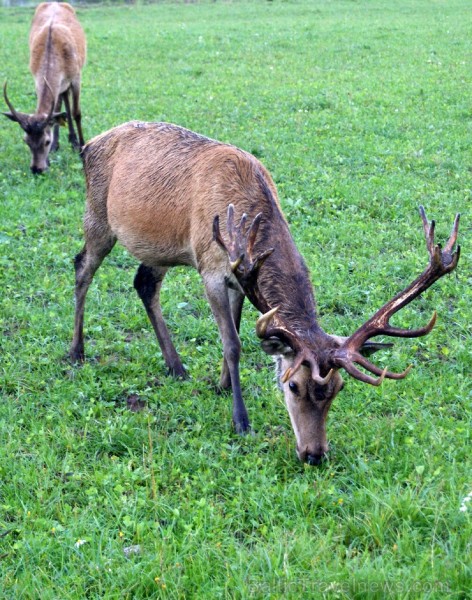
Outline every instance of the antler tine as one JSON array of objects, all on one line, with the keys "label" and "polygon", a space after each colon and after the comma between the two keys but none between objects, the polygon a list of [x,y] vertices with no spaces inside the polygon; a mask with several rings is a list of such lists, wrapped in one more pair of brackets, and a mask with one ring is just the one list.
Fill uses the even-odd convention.
[{"label": "antler tine", "polygon": [[285,372],[281,378],[281,382],[284,383],[285,383],[292,377],[293,371],[292,373],[292,368],[288,368]]},{"label": "antler tine", "polygon": [[305,351],[303,349],[298,355],[295,361],[291,367],[287,368],[281,379],[281,383],[285,383],[299,370],[302,365],[308,358]]},{"label": "antler tine", "polygon": [[16,118],[19,123],[21,123],[21,117],[22,115],[16,111],[16,110],[10,101],[7,95],[7,81],[5,80],[3,88],[3,91],[4,99],[13,116]]},{"label": "antler tine", "polygon": [[360,365],[369,371],[376,375],[380,375],[387,378],[392,379],[403,379],[408,374],[411,369],[413,365],[409,365],[402,373],[396,373],[389,371],[386,367],[383,369],[375,365],[368,360],[359,353],[355,353],[351,361]]},{"label": "antler tine", "polygon": [[295,361],[285,372],[281,379],[282,383],[286,383],[300,368],[302,364],[307,363],[311,370],[312,379],[320,386],[325,386],[331,379],[336,369],[331,368],[325,377],[321,377],[318,363],[313,354],[309,349],[303,347],[299,352]]},{"label": "antler tine", "polygon": [[[450,237],[444,248],[444,252],[451,253],[457,240],[459,223],[460,219],[460,213],[457,213],[455,217]],[[460,252],[460,246],[458,246],[456,252],[459,258]]]},{"label": "antler tine", "polygon": [[318,385],[322,386],[327,385],[334,373],[335,369],[331,368],[325,377],[320,376],[319,366],[316,362],[312,361],[311,363],[312,371],[312,378]]},{"label": "antler tine", "polygon": [[249,228],[247,236],[247,247],[249,255],[252,255],[252,252],[262,217],[262,213],[258,213],[253,220]]},{"label": "antler tine", "polygon": [[247,215],[246,213],[243,213],[240,220],[239,226],[239,230],[241,233],[242,236],[244,231],[245,232],[246,227]]},{"label": "antler tine", "polygon": [[233,231],[234,227],[234,206],[233,204],[229,204],[227,210],[227,227],[228,231]]},{"label": "antler tine", "polygon": [[391,326],[388,322],[381,332],[376,335],[382,334],[387,335],[393,337],[406,337],[410,338],[421,337],[429,334],[434,327],[437,319],[437,313],[438,312],[434,311],[429,323],[425,326],[420,328],[414,329],[407,329],[395,327]]},{"label": "antler tine", "polygon": [[[230,258],[230,263],[231,269],[235,274],[244,257],[243,254],[237,257],[233,260],[231,260],[234,253],[229,250],[226,245],[221,235],[219,224],[219,215],[215,215],[213,222],[213,238],[228,255]],[[229,214],[227,218],[230,218]]]},{"label": "antler tine", "polygon": [[429,223],[423,206],[420,204],[419,210],[423,225],[424,232],[426,240],[427,248],[430,255],[434,254],[434,241],[435,225],[435,221],[433,220]]},{"label": "antler tine", "polygon": [[256,323],[256,333],[259,338],[263,338],[267,337],[267,331],[268,325],[270,321],[277,312],[279,307],[275,307],[270,310],[264,314],[260,316]]},{"label": "antler tine", "polygon": [[213,225],[213,240],[217,242],[226,252],[228,250],[227,249],[224,241],[221,235],[219,223],[219,215],[214,216]]},{"label": "antler tine", "polygon": [[269,256],[274,252],[274,248],[269,248],[263,252],[255,258],[253,262],[252,269],[256,272],[258,272],[262,265]]},{"label": "antler tine", "polygon": [[44,79],[45,83],[49,90],[51,94],[52,99],[51,108],[47,117],[45,127],[50,120],[53,114],[55,106],[55,102],[54,95],[53,91],[46,77],[44,77]]},{"label": "antler tine", "polygon": [[417,337],[427,335],[435,325],[436,319],[436,311],[427,326],[416,329],[404,329],[391,326],[389,320],[394,314],[417,297],[441,277],[450,272],[456,267],[460,256],[460,247],[452,254],[453,249],[457,239],[460,214],[456,215],[450,237],[444,249],[434,242],[435,222],[427,219],[424,208],[420,206],[419,210],[421,217],[430,259],[429,264],[420,276],[381,308],[339,347],[333,352],[332,361],[333,365],[344,368],[354,377],[361,380],[374,385],[379,385],[379,381],[361,372],[353,363],[357,363],[373,373],[379,375],[383,378],[400,379],[408,374],[409,368],[399,375],[386,370],[384,372],[360,355],[359,350],[367,340],[378,335],[386,335],[396,337]]},{"label": "antler tine", "polygon": [[386,367],[382,372],[379,378],[375,378],[370,376],[361,371],[351,363],[346,363],[343,367],[348,373],[356,379],[374,386],[380,386],[385,378],[387,371]]}]

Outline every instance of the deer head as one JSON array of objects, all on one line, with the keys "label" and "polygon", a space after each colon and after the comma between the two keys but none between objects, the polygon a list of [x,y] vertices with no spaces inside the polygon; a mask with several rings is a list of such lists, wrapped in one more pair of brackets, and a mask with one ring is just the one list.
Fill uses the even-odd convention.
[{"label": "deer head", "polygon": [[[256,324],[256,331],[264,351],[277,357],[278,376],[297,441],[297,453],[300,459],[313,465],[319,463],[328,450],[326,435],[326,419],[331,403],[343,386],[343,380],[339,371],[343,369],[354,378],[374,386],[380,385],[386,379],[404,379],[412,367],[407,367],[401,374],[380,368],[368,360],[367,356],[378,350],[393,345],[371,342],[371,338],[381,335],[412,338],[426,335],[433,329],[436,319],[435,312],[427,326],[417,329],[403,329],[389,325],[390,317],[427,289],[437,280],[455,268],[460,257],[460,247],[453,251],[457,238],[460,214],[456,215],[450,237],[443,250],[434,240],[435,221],[428,222],[424,209],[420,209],[429,257],[429,264],[420,276],[383,306],[348,338],[326,334],[315,321],[308,330],[300,331],[280,316],[279,306],[270,306],[270,294],[263,295],[258,285],[258,275],[265,261],[272,252],[271,247],[254,257],[254,247],[262,215],[258,214],[248,228],[245,214],[238,225],[234,223],[234,209],[231,204],[228,209],[227,228],[230,243],[225,243],[220,233],[218,216],[214,219],[213,237],[229,255],[232,270],[249,300],[263,313]],[[289,289],[286,294],[304,294],[302,289]]]},{"label": "deer head", "polygon": [[47,170],[49,166],[49,160],[48,158],[53,138],[52,131],[52,127],[57,124],[64,124],[66,113],[60,113],[54,112],[55,101],[53,96],[50,109],[48,113],[43,113],[27,114],[16,111],[13,105],[7,95],[7,82],[5,82],[3,90],[5,101],[10,111],[2,113],[12,121],[17,122],[25,133],[24,140],[31,152],[32,156],[30,167],[33,174],[40,174]]}]

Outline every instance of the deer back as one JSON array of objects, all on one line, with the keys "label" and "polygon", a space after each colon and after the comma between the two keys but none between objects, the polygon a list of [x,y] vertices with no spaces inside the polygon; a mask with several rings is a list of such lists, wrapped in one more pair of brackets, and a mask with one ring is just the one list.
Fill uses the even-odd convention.
[{"label": "deer back", "polygon": [[72,81],[80,79],[80,73],[86,59],[86,42],[84,32],[76,16],[75,11],[68,3],[42,3],[37,8],[33,19],[29,37],[30,55],[30,70],[35,80],[38,99],[38,105],[37,112],[49,112],[51,97],[51,89],[56,99],[58,95],[66,90]]},{"label": "deer back", "polygon": [[[227,268],[228,260],[225,252],[213,241],[212,228],[214,215],[225,215],[229,202],[234,205],[239,215],[246,213],[251,216],[261,211],[265,216],[264,223],[258,243],[261,247],[276,240],[276,246],[283,245],[282,237],[288,236],[294,248],[285,219],[282,215],[273,182],[263,165],[253,156],[233,146],[215,141],[172,124],[132,122],[115,128],[93,139],[85,146],[83,154],[88,194],[87,219],[106,219],[112,232],[129,251],[144,263],[165,265],[186,264],[200,269]],[[279,252],[270,261],[275,265]]]}]

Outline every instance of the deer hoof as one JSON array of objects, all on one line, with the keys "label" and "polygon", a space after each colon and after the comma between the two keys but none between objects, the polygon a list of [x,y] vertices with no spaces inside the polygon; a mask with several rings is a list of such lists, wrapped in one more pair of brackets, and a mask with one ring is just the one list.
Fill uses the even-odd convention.
[{"label": "deer hoof", "polygon": [[249,421],[245,420],[244,421],[237,423],[235,423],[235,429],[237,434],[242,436],[247,435],[255,436],[254,435],[254,433],[250,425]]},{"label": "deer hoof", "polygon": [[169,368],[168,371],[168,375],[173,377],[177,379],[181,379],[183,380],[188,379],[188,375],[183,366],[176,366],[178,367]]},{"label": "deer hoof", "polygon": [[78,351],[74,350],[70,350],[69,357],[72,363],[83,363],[85,360],[85,356],[83,351],[78,350]]}]

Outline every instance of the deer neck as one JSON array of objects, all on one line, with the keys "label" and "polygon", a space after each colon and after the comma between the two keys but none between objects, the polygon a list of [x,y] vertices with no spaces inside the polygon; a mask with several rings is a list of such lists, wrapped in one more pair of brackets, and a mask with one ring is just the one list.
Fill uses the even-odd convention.
[{"label": "deer neck", "polygon": [[318,323],[315,297],[308,270],[289,233],[289,240],[284,236],[274,237],[274,250],[261,267],[257,280],[257,288],[244,290],[250,301],[261,313],[265,313],[274,308],[279,307],[274,319],[274,325],[284,328],[300,340],[303,345],[318,346],[324,342],[329,336],[323,331]]}]

